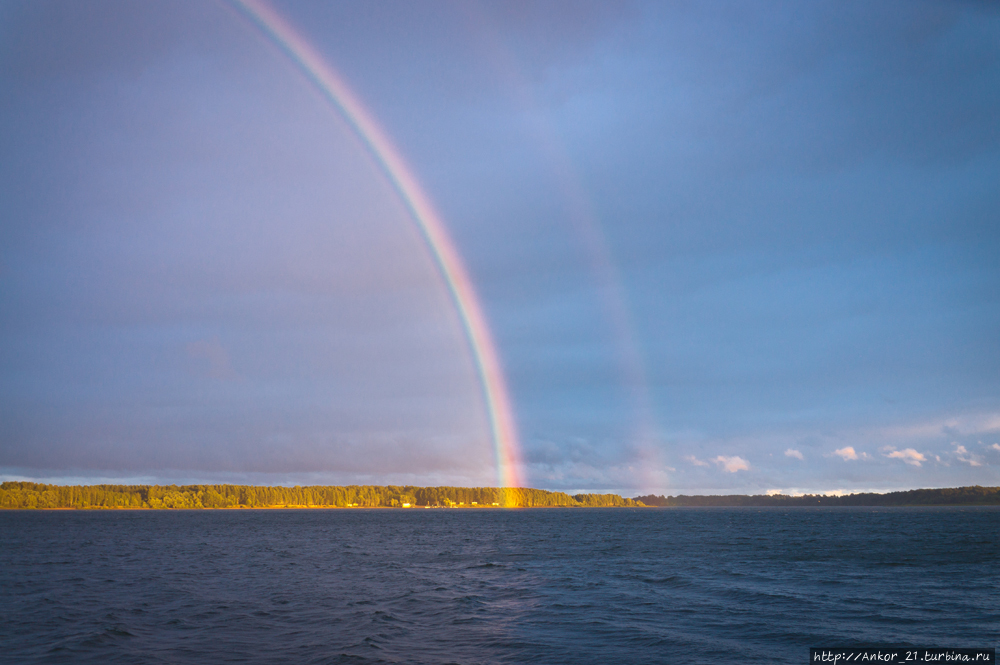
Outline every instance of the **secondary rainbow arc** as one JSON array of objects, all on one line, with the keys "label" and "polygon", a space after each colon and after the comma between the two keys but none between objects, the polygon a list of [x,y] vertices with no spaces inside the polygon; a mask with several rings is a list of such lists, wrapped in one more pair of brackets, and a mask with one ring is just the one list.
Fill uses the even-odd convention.
[{"label": "secondary rainbow arc", "polygon": [[450,292],[476,365],[490,425],[499,485],[505,487],[522,487],[522,461],[513,410],[497,349],[484,312],[468,272],[441,218],[404,159],[376,120],[337,72],[307,40],[272,7],[262,0],[232,0],[235,6],[281,49],[345,119],[364,143],[399,195],[417,226]]}]

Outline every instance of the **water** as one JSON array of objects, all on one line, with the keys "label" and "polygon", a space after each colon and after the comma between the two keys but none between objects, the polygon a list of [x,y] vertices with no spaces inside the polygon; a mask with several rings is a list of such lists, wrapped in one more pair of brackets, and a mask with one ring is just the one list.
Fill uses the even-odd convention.
[{"label": "water", "polygon": [[13,663],[806,663],[810,646],[902,645],[991,648],[1000,642],[1000,514],[996,508],[694,509],[123,511],[0,512],[0,662]]}]

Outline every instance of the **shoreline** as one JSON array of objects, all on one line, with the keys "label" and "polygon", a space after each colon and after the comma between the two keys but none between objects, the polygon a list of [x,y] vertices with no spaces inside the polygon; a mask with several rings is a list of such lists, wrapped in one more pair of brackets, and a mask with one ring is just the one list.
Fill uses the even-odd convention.
[{"label": "shoreline", "polygon": [[625,506],[516,506],[506,507],[466,506],[461,507],[417,506],[407,509],[383,506],[358,506],[354,507],[334,506],[238,506],[215,508],[165,508],[98,506],[72,507],[0,507],[0,512],[75,512],[84,511],[107,512],[168,512],[259,511],[282,510],[307,511],[370,511],[383,510],[419,512],[425,510],[471,510],[494,511],[557,510],[632,509],[660,511],[733,509],[752,510],[809,510],[882,508],[888,509],[957,508],[985,508],[1000,509],[1000,504],[988,503],[932,503],[928,504],[900,504],[896,505],[874,504],[834,505],[789,505],[785,506],[741,505]]},{"label": "shoreline", "polygon": [[569,494],[531,488],[378,486],[338,486],[158,485],[118,485],[62,486],[19,481],[0,483],[0,510],[237,510],[420,509],[599,508],[683,508],[706,507],[733,508],[972,506],[1000,506],[1000,487],[977,486],[839,495],[695,495],[661,496],[651,495],[626,498],[616,494]]}]

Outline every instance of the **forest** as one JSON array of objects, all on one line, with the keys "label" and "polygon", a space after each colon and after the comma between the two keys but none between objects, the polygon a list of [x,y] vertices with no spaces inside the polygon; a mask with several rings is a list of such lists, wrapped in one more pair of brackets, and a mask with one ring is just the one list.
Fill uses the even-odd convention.
[{"label": "forest", "polygon": [[529,488],[377,486],[322,486],[168,485],[113,485],[65,486],[16,481],[0,483],[0,509],[209,509],[232,508],[474,508],[595,507],[713,507],[875,506],[1000,505],[1000,487],[965,487],[942,489],[921,489],[880,494],[862,493],[839,496],[815,495],[716,495],[640,496],[632,499],[613,494],[569,494]]},{"label": "forest", "polygon": [[151,509],[282,508],[397,508],[420,507],[484,508],[501,507],[637,507],[643,504],[614,494],[570,494],[534,489],[481,487],[477,488],[392,486],[308,486],[302,487],[225,485],[117,485],[63,486],[24,482],[5,482],[0,485],[0,509],[98,509],[102,508]]},{"label": "forest", "polygon": [[816,495],[791,496],[787,495],[716,495],[640,496],[634,499],[647,506],[676,507],[737,507],[742,506],[765,507],[806,506],[893,506],[968,505],[1000,505],[1000,487],[966,487],[939,489],[921,489],[883,493],[861,493],[838,496]]}]

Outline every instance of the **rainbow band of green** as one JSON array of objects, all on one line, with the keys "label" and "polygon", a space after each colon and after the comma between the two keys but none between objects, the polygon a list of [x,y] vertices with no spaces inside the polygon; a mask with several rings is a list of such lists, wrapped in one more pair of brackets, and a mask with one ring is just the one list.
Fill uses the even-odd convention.
[{"label": "rainbow band of green", "polygon": [[343,116],[367,147],[397,192],[420,231],[450,292],[476,365],[490,424],[499,484],[503,487],[522,487],[522,461],[512,408],[497,350],[481,305],[467,271],[439,215],[398,151],[373,117],[339,75],[307,41],[264,0],[232,0],[237,8],[257,25],[266,37],[275,43]]}]

